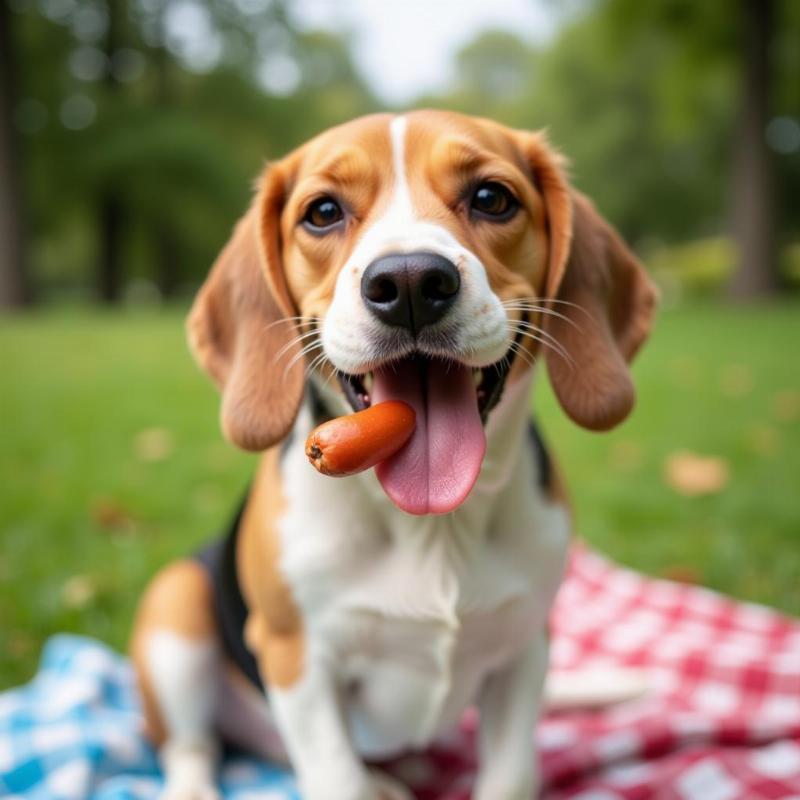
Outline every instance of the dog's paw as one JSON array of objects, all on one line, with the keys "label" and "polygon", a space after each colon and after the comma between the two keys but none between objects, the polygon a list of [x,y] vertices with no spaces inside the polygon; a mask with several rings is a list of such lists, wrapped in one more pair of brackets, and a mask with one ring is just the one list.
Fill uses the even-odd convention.
[{"label": "dog's paw", "polygon": [[159,800],[220,800],[221,796],[216,787],[215,776],[218,753],[218,743],[211,740],[188,746],[173,742],[166,743],[159,752],[165,777],[165,783]]},{"label": "dog's paw", "polygon": [[521,781],[517,783],[511,784],[507,782],[496,782],[492,783],[479,780],[474,790],[473,795],[474,800],[530,800],[538,795],[535,784],[528,780]]},{"label": "dog's paw", "polygon": [[377,770],[370,770],[370,779],[374,792],[374,796],[375,800],[414,800],[412,793],[401,784],[381,771]]},{"label": "dog's paw", "polygon": [[305,800],[414,800],[413,795],[397,781],[378,770],[371,770],[367,772],[359,771],[358,776],[339,776],[338,780],[330,773],[324,781],[318,773],[313,776],[312,780],[300,781],[301,797]]},{"label": "dog's paw", "polygon": [[178,781],[168,781],[159,797],[159,800],[220,800],[221,796],[219,792],[214,785],[206,782],[193,782],[182,780]]}]

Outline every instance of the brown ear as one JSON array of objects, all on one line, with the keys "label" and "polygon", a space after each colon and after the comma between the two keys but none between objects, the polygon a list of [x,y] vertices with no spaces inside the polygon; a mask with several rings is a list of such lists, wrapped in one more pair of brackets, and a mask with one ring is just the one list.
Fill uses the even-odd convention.
[{"label": "brown ear", "polygon": [[[549,263],[548,298],[556,298],[550,309],[561,316],[547,315],[546,330],[561,344],[569,359],[549,348],[546,355],[549,376],[556,395],[565,411],[577,424],[592,430],[608,430],[623,421],[634,405],[635,392],[628,365],[649,333],[657,299],[657,291],[641,265],[616,232],[598,213],[589,199],[573,189],[571,193],[571,240],[567,254],[562,255],[563,263]],[[558,231],[559,219],[551,219],[551,239],[563,240],[563,231]],[[560,224],[564,224],[562,209]]]},{"label": "brown ear", "polygon": [[588,198],[570,188],[564,174],[563,159],[551,150],[543,134],[526,137],[526,149],[534,180],[544,199],[548,225],[550,246],[545,291],[552,313],[544,317],[545,330],[561,345],[562,353],[553,348],[546,348],[546,363],[554,391],[566,413],[578,424],[591,430],[607,430],[621,422],[633,408],[635,393],[628,365],[648,334],[657,301],[657,291],[643,268],[615,231],[598,213]]},{"label": "brown ear", "polygon": [[[238,223],[230,240],[219,256],[195,300],[187,321],[189,343],[196,360],[210,375],[222,392],[221,425],[226,438],[243,449],[257,451],[265,449],[285,437],[292,425],[302,398],[304,379],[304,362],[295,358],[299,348],[291,343],[298,331],[289,318],[288,292],[274,289],[276,278],[281,277],[279,234],[279,217],[283,188],[277,176],[268,174],[262,190],[247,213]],[[280,302],[275,298],[278,290],[282,296]]]}]

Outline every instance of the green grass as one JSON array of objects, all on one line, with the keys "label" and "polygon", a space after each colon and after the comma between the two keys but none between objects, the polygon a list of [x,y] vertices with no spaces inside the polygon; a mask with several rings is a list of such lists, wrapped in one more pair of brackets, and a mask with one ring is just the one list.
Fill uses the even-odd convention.
[{"label": "green grass", "polygon": [[[187,356],[179,311],[118,313],[48,312],[0,319],[0,361],[2,368],[0,459],[0,688],[23,681],[32,674],[42,641],[57,630],[82,631],[124,648],[135,603],[147,578],[167,559],[192,549],[225,523],[246,483],[255,461],[223,443],[217,429],[217,395]],[[580,431],[564,418],[542,380],[537,406],[544,431],[566,475],[576,506],[579,532],[595,546],[623,562],[655,574],[690,577],[735,595],[800,614],[800,364],[796,349],[800,336],[800,305],[751,308],[691,307],[662,312],[655,334],[635,366],[640,402],[630,421],[613,433],[601,436]],[[725,458],[731,478],[719,494],[685,498],[664,482],[664,459],[679,449]],[[143,460],[136,436],[150,428],[165,428],[171,440],[162,445],[161,460]]]}]

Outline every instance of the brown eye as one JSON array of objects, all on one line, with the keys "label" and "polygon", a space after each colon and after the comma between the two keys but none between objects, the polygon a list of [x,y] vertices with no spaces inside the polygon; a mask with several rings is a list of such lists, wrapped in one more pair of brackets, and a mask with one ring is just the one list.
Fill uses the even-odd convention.
[{"label": "brown eye", "polygon": [[312,232],[317,233],[325,232],[344,219],[344,215],[340,205],[333,199],[329,197],[322,197],[312,203],[309,207],[302,221],[306,228]]},{"label": "brown eye", "polygon": [[502,184],[495,182],[486,182],[479,185],[472,196],[471,210],[480,216],[495,221],[504,221],[511,218],[519,206],[518,202],[512,193]]}]

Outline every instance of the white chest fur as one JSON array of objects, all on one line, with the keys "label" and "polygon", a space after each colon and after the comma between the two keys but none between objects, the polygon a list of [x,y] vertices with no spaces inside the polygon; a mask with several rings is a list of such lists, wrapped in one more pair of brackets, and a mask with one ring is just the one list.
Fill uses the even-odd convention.
[{"label": "white chest fur", "polygon": [[288,509],[280,521],[282,567],[304,617],[307,659],[321,659],[334,666],[357,748],[367,755],[381,755],[408,746],[425,745],[442,729],[455,722],[464,707],[473,701],[485,677],[517,654],[544,624],[562,572],[569,536],[567,510],[548,501],[538,488],[535,463],[525,438],[529,383],[507,387],[507,395],[492,415],[487,433],[489,445],[481,475],[467,502],[448,516],[413,517],[397,510],[384,495],[372,472],[336,480],[319,475],[307,464],[302,445],[313,422],[305,410],[298,421],[293,442],[283,459],[283,477]]}]

